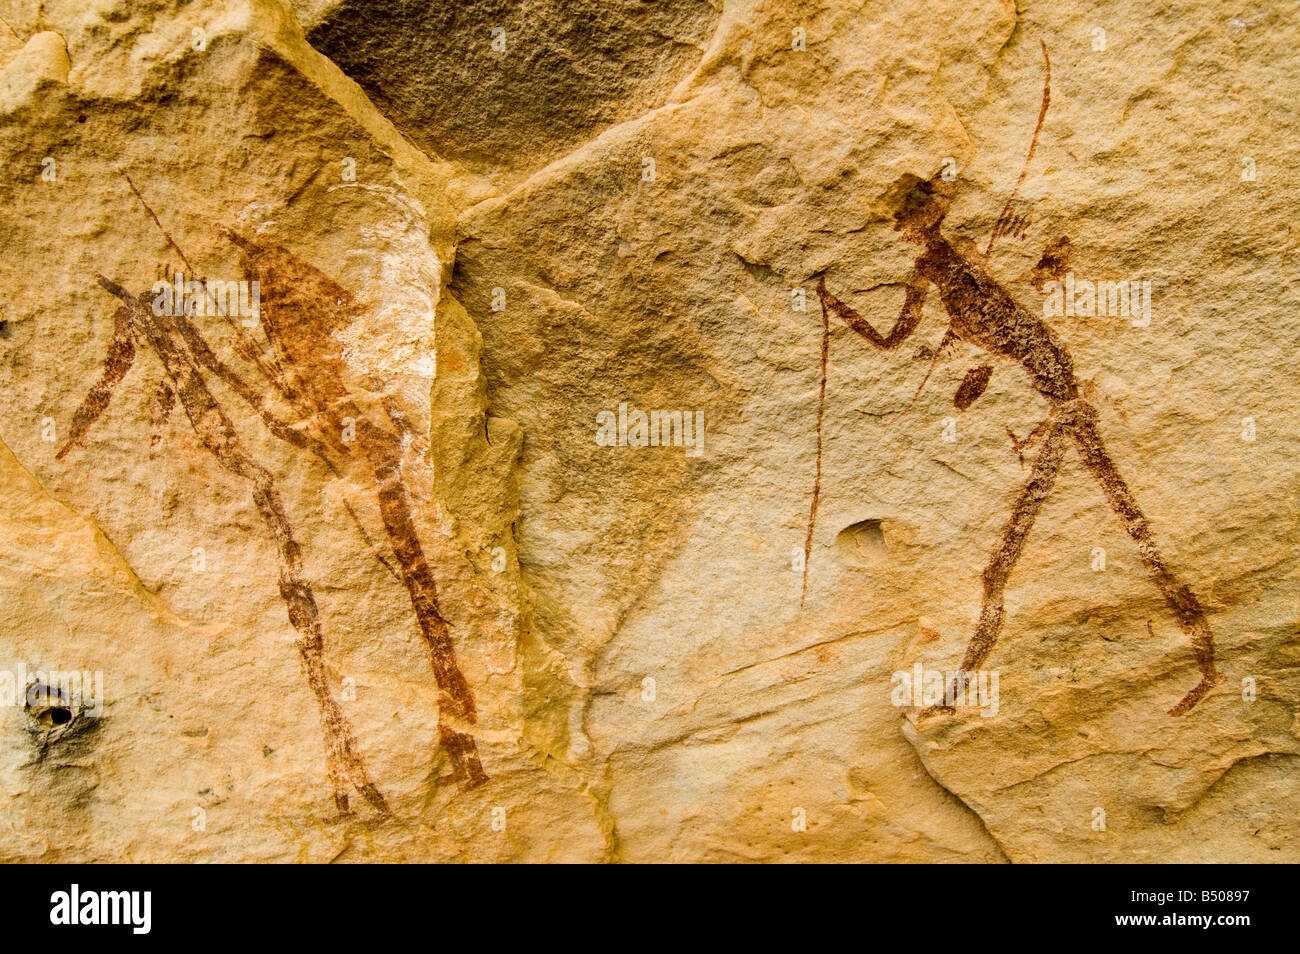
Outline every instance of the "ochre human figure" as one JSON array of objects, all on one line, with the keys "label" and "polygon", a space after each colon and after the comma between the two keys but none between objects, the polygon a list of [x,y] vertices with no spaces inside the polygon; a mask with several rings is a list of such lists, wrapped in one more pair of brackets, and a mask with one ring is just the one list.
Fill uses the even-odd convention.
[{"label": "ochre human figure", "polygon": [[[1073,444],[1137,547],[1146,568],[1190,641],[1202,680],[1169,711],[1172,716],[1187,713],[1221,678],[1215,671],[1213,638],[1202,607],[1194,593],[1170,570],[1154,542],[1149,523],[1107,451],[1097,428],[1098,412],[1082,398],[1069,352],[1051,328],[1019,304],[985,269],[953,246],[939,230],[949,205],[932,182],[908,176],[904,184],[906,190],[895,216],[895,227],[906,240],[921,246],[898,320],[887,335],[880,335],[862,316],[827,291],[823,277],[817,289],[823,307],[877,347],[888,351],[900,345],[917,327],[929,286],[935,286],[951,322],[945,340],[960,339],[1021,364],[1034,387],[1051,403],[1048,416],[1016,450],[1041,437],[1043,444],[983,575],[983,604],[976,631],[968,646],[949,700],[960,695],[967,674],[979,668],[995,643],[1004,619],[1003,592],[1041,506],[1050,492],[1068,447]],[[986,372],[962,386],[961,403],[970,406],[988,381]]]},{"label": "ochre human figure", "polygon": [[[150,305],[150,293],[135,294],[101,275],[100,285],[123,302],[114,315],[114,334],[100,380],[93,385],[74,414],[69,437],[57,455],[60,459],[82,443],[132,366],[138,345],[153,350],[167,375],[158,407],[162,419],[178,401],[200,442],[223,468],[250,483],[254,502],[276,546],[280,587],[310,686],[318,701],[335,801],[341,815],[350,814],[349,790],[354,787],[375,810],[391,815],[387,801],[368,776],[348,721],[330,689],[324,659],[324,640],[316,598],[303,573],[301,553],[273,474],[245,450],[234,424],[207,384],[205,373],[224,382],[255,411],[274,436],[321,459],[338,478],[344,476],[334,458],[352,458],[364,464],[372,476],[379,510],[398,568],[380,554],[350,506],[345,505],[370,550],[407,588],[439,691],[439,742],[450,757],[454,779],[470,789],[487,781],[470,727],[478,720],[474,697],[457,661],[447,621],[441,614],[436,581],[417,532],[414,500],[403,479],[403,448],[407,437],[400,414],[386,405],[388,422],[357,403],[344,383],[342,346],[333,332],[360,313],[361,305],[331,278],[277,246],[259,245],[231,231],[222,231],[242,252],[244,269],[265,291],[259,314],[272,351],[269,356],[232,321],[237,351],[260,371],[270,388],[263,392],[247,382],[213,350],[185,311],[158,314]],[[194,268],[127,175],[123,175],[132,191],[193,276]],[[287,420],[276,415],[277,401],[292,413]],[[350,424],[356,439],[344,439]]]}]

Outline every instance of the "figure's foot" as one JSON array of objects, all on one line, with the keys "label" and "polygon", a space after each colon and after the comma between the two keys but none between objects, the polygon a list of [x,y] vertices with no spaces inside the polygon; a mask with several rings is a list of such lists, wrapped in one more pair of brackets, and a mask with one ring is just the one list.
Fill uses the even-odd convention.
[{"label": "figure's foot", "polygon": [[382,794],[374,784],[367,781],[363,783],[356,783],[357,789],[370,806],[383,815],[392,815],[391,810]]},{"label": "figure's foot", "polygon": [[469,790],[486,783],[489,779],[482,767],[473,736],[455,730],[443,724],[439,724],[440,743],[449,756],[452,762],[454,780]]},{"label": "figure's foot", "polygon": [[[323,820],[333,824],[352,822],[358,818],[359,813],[352,801],[348,788],[335,789],[333,796],[336,810],[336,814]],[[353,783],[353,787],[376,812],[385,817],[393,817],[393,814],[384,797],[372,783]]]},{"label": "figure's foot", "polygon": [[392,815],[392,811],[382,793],[370,779],[361,761],[351,750],[351,741],[343,730],[336,738],[337,749],[331,749],[327,758],[333,789],[335,804],[341,819],[357,815],[356,806],[352,803],[351,796],[353,790],[380,815]]},{"label": "figure's foot", "polygon": [[1186,694],[1181,701],[1167,712],[1172,716],[1181,716],[1188,712],[1216,685],[1222,680],[1218,675],[1210,675],[1202,678],[1198,685]]}]

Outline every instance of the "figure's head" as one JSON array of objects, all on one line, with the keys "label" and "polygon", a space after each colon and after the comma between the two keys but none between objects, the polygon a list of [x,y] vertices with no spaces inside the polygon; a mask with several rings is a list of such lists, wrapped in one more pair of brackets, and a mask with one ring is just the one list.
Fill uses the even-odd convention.
[{"label": "figure's head", "polygon": [[924,243],[928,237],[936,234],[948,210],[950,201],[946,194],[948,183],[944,182],[937,176],[927,181],[911,174],[905,174],[896,181],[887,194],[886,201],[893,209],[894,228],[908,241]]}]

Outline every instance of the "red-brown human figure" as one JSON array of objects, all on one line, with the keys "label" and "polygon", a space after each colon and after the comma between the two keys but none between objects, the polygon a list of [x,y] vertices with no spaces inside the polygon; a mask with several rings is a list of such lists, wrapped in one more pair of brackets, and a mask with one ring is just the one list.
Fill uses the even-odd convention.
[{"label": "red-brown human figure", "polygon": [[[1051,328],[1018,303],[980,264],[957,250],[940,231],[949,203],[935,182],[908,176],[901,183],[903,195],[894,216],[896,229],[908,241],[921,247],[898,320],[888,334],[880,335],[860,314],[827,291],[823,277],[817,287],[822,306],[879,349],[894,349],[916,330],[929,287],[936,288],[950,322],[945,339],[958,338],[1020,365],[1050,405],[1049,415],[1017,449],[1041,438],[1043,445],[983,575],[983,603],[979,621],[945,703],[961,695],[967,674],[979,668],[994,646],[1004,619],[1003,593],[1026,539],[1072,443],[1137,547],[1144,564],[1190,642],[1202,679],[1170,711],[1171,716],[1187,713],[1220,679],[1215,668],[1213,639],[1203,608],[1192,590],[1171,571],[1154,541],[1148,521],[1106,449],[1097,427],[1098,411],[1081,396],[1070,353]],[[967,407],[978,397],[989,377],[983,372],[958,395]]]}]

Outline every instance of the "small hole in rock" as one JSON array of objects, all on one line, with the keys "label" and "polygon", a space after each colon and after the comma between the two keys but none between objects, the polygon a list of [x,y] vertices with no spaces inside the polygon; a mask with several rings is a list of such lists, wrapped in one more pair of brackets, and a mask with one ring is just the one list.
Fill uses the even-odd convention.
[{"label": "small hole in rock", "polygon": [[850,566],[866,566],[874,564],[888,553],[888,550],[881,519],[867,519],[851,525],[840,532],[836,539],[836,550],[842,562]]},{"label": "small hole in rock", "polygon": [[30,718],[41,727],[49,729],[69,724],[74,719],[74,711],[68,703],[72,700],[59,688],[39,683],[35,683],[28,687],[25,702]]},{"label": "small hole in rock", "polygon": [[0,320],[0,339],[9,339],[11,336],[11,331],[9,323],[7,320]]}]

